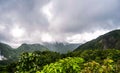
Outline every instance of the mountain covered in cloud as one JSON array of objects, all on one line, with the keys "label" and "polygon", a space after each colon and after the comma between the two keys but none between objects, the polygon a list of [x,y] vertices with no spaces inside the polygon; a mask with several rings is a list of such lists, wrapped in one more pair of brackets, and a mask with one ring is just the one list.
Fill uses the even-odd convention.
[{"label": "mountain covered in cloud", "polygon": [[114,30],[112,31],[100,36],[99,37],[84,44],[79,46],[76,50],[75,48],[75,51],[81,50],[82,48],[82,50],[89,49],[104,49],[102,50],[109,49],[120,49],[120,30]]}]

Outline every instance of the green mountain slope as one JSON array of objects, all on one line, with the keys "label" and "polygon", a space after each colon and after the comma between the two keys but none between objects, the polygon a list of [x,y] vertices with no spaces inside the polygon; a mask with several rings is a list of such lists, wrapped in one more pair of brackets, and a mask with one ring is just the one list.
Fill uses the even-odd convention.
[{"label": "green mountain slope", "polygon": [[54,43],[44,43],[44,47],[45,45],[48,49],[49,47],[50,52],[51,51],[62,53],[66,53],[70,51],[72,51],[79,46],[79,44],[75,44],[63,43],[58,42]]},{"label": "green mountain slope", "polygon": [[[44,51],[49,50],[47,48],[39,44],[23,44],[19,47],[15,49],[14,49],[8,45],[3,43],[0,43],[0,66],[3,66],[8,65],[13,62],[18,60],[18,56],[19,57],[21,53],[26,52],[40,51]],[[4,58],[4,59],[3,60],[3,58]]]},{"label": "green mountain slope", "polygon": [[0,55],[4,56],[6,58],[10,58],[14,56],[15,54],[14,48],[13,50],[9,45],[2,43],[0,43]]},{"label": "green mountain slope", "polygon": [[38,44],[22,44],[21,46],[16,49],[17,53],[21,54],[23,52],[28,52],[39,51],[43,51],[50,50],[42,45]]},{"label": "green mountain slope", "polygon": [[81,49],[85,50],[83,49],[120,49],[120,30],[115,30],[110,32],[109,32],[99,37],[84,44],[80,46],[76,49],[73,51],[76,51]]}]

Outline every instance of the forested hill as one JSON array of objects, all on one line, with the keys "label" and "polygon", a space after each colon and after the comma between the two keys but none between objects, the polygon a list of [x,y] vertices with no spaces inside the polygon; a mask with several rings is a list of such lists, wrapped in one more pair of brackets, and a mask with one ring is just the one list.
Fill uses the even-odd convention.
[{"label": "forested hill", "polygon": [[5,57],[6,58],[10,58],[15,55],[14,49],[8,45],[3,43],[0,43],[0,55]]},{"label": "forested hill", "polygon": [[39,44],[23,44],[19,47],[15,49],[14,49],[10,46],[6,44],[2,43],[0,43],[0,56],[2,56],[6,58],[7,59],[14,59],[12,58],[16,59],[21,53],[26,52],[40,51],[44,51],[49,50],[49,49]]},{"label": "forested hill", "polygon": [[120,49],[120,30],[115,30],[110,32],[109,32],[101,36],[99,36],[99,37],[84,44],[80,46],[76,49],[73,51],[77,51],[81,49]]},{"label": "forested hill", "polygon": [[14,49],[10,46],[6,44],[2,43],[0,43],[0,56],[3,56],[8,59],[9,58],[13,58],[11,59],[18,57],[21,53],[26,52],[27,52],[42,51],[40,52],[45,51],[52,51],[62,53],[67,53],[68,51],[72,51],[80,45],[78,44],[70,44],[66,43],[68,44],[60,43],[47,43],[42,45],[40,44],[27,44],[25,43],[18,47],[19,48]]},{"label": "forested hill", "polygon": [[49,48],[50,51],[58,52],[61,53],[65,53],[73,51],[76,47],[77,48],[80,44],[75,44],[65,43],[58,42],[54,43],[44,43],[44,47],[45,45],[48,49]]},{"label": "forested hill", "polygon": [[42,45],[38,44],[27,44],[25,43],[21,45],[21,46],[16,49],[16,52],[20,54],[23,52],[27,52],[40,51],[45,51],[49,50],[49,49]]}]

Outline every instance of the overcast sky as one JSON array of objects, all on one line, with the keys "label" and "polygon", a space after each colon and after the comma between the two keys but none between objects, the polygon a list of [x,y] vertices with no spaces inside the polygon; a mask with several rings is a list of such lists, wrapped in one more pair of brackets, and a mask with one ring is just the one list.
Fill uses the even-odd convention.
[{"label": "overcast sky", "polygon": [[105,33],[115,29],[119,29],[120,27],[120,0],[0,0],[0,41],[8,44],[12,46],[12,47],[16,47],[23,43],[33,43],[52,42],[56,42],[56,41],[60,42],[79,43],[83,43],[90,40],[95,38]]}]

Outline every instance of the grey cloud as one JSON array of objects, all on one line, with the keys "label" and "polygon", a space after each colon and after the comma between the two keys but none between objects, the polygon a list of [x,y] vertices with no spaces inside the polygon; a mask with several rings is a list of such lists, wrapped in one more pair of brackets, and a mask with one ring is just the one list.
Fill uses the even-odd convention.
[{"label": "grey cloud", "polygon": [[[120,9],[119,11],[120,5],[120,1],[118,0],[0,0],[0,25],[4,26],[5,27],[4,31],[0,31],[0,40],[8,42],[11,41],[16,40],[10,33],[11,30],[15,28],[12,28],[17,25],[18,26],[25,29],[25,33],[24,37],[20,38],[21,40],[18,41],[18,43],[27,42],[31,42],[29,43],[36,42],[41,42],[41,37],[42,33],[47,33],[51,35],[53,39],[54,39],[57,41],[65,41],[66,39],[66,37],[77,34],[81,34],[85,32],[93,32],[97,30],[111,30],[120,27],[120,20],[119,22],[120,16]],[[50,3],[52,3],[52,7],[50,10],[52,17],[53,18],[49,20],[45,17],[47,16],[40,10],[46,5]]]},{"label": "grey cloud", "polygon": [[20,27],[25,29],[27,33],[25,34],[29,36],[30,35],[32,36],[33,33],[35,33],[35,31],[39,31],[41,32],[47,30],[47,28],[49,25],[47,18],[45,18],[45,17],[41,11],[41,8],[49,2],[49,0],[0,0],[0,25],[4,26],[5,28],[4,32],[2,31],[0,31],[0,35],[1,33],[0,38],[1,38],[0,40],[2,40],[8,42],[8,40],[13,40],[14,38],[10,33],[11,30],[15,28],[13,27],[16,26],[16,25]]},{"label": "grey cloud", "polygon": [[[53,9],[52,9],[54,13],[53,12],[54,16],[53,19],[53,23],[50,24],[54,24],[60,28],[54,30],[59,31],[60,31],[68,33],[71,32],[75,33],[77,32],[79,33],[92,31],[96,31],[96,29],[112,29],[117,27],[115,26],[119,27],[120,10],[119,9],[120,5],[120,1],[118,0],[98,0],[100,1],[96,0],[68,0],[62,1],[64,0],[54,0],[53,5]],[[51,29],[57,28],[55,27],[51,25]],[[113,25],[109,24],[109,22],[115,23]]]},{"label": "grey cloud", "polygon": [[9,32],[9,29],[5,29],[2,31],[0,31],[0,42],[3,41],[10,42],[12,38],[12,37]]},{"label": "grey cloud", "polygon": [[48,22],[44,15],[43,14],[40,10],[45,4],[49,2],[48,0],[8,0],[4,2],[1,3],[4,3],[3,6],[0,7],[1,11],[0,9],[0,12],[2,15],[0,18],[2,21],[0,21],[4,23],[8,22],[9,24],[7,25],[12,25],[16,23],[17,21],[20,25],[20,26],[25,28],[29,30],[27,31],[38,29],[38,28],[42,29],[44,26],[44,28],[48,26]]}]

